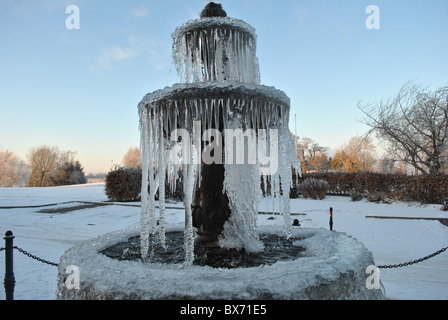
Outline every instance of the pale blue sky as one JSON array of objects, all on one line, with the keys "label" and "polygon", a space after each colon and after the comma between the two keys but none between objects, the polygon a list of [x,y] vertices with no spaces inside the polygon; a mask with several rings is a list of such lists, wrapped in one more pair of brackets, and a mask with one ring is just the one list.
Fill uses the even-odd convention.
[{"label": "pale blue sky", "polygon": [[[30,148],[44,144],[78,152],[78,157],[87,172],[108,172],[112,162],[119,163],[128,149],[139,144],[137,105],[145,94],[172,85],[178,81],[171,59],[172,33],[177,26],[198,16],[204,6],[204,0],[137,1],[71,0],[0,0],[0,150],[8,149],[23,159]],[[312,0],[221,0],[229,16],[244,20],[257,30],[262,84],[284,91],[291,99],[291,128],[294,132],[294,115],[297,114],[297,132],[333,149],[344,145],[351,137],[365,133],[369,129],[357,121],[362,117],[356,107],[359,100],[371,102],[392,96],[410,79],[430,88],[448,84],[448,1],[444,0]],[[66,29],[66,7],[72,3],[80,8],[80,30]],[[380,30],[368,30],[365,25],[367,6],[374,4],[380,9]]]}]

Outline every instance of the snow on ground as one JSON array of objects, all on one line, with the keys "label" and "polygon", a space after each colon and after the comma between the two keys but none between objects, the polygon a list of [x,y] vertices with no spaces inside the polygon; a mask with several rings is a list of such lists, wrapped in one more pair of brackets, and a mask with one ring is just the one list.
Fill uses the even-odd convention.
[{"label": "snow on ground", "polygon": [[[82,241],[91,239],[112,231],[138,226],[140,222],[140,212],[139,203],[132,203],[127,206],[116,204],[60,213],[44,213],[39,211],[44,209],[67,208],[83,205],[82,201],[93,202],[107,201],[104,191],[104,184],[91,184],[79,186],[44,188],[0,188],[0,232],[2,236],[8,230],[13,230],[15,237],[13,244],[41,258],[58,263],[61,256],[66,250]],[[437,221],[421,220],[383,219],[365,218],[371,216],[435,218],[448,218],[448,213],[440,211],[440,205],[376,204],[365,201],[351,202],[350,198],[329,196],[325,200],[291,199],[291,212],[305,214],[292,217],[299,219],[302,227],[313,228],[328,228],[330,207],[334,207],[334,230],[352,235],[364,244],[373,253],[376,265],[386,265],[407,262],[423,257],[448,246],[448,228]],[[386,290],[387,297],[393,299],[448,299],[448,251],[424,262],[415,265],[393,269],[381,269],[381,280]],[[15,300],[55,300],[57,268],[32,259],[14,250],[14,271],[16,280]],[[167,205],[176,208],[167,210],[167,223],[178,223],[184,221],[183,210],[177,209],[182,203]],[[283,219],[277,215],[259,214],[259,224],[283,224]],[[272,211],[273,203],[271,199],[263,199],[260,206],[260,211]],[[4,255],[2,250],[0,254],[0,278],[4,277]],[[0,290],[0,299],[5,299],[4,290]],[[34,207],[48,204],[58,204],[46,207]],[[3,239],[0,247],[4,247]]]}]

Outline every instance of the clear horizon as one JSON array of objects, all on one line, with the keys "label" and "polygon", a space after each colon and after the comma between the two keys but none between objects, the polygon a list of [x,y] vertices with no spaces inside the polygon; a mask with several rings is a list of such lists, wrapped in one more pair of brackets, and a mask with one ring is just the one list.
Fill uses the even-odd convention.
[{"label": "clear horizon", "polygon": [[[0,6],[0,150],[9,150],[25,161],[27,150],[42,145],[56,146],[61,150],[78,152],[77,156],[86,174],[108,172],[113,164],[120,163],[129,148],[139,146],[140,140],[137,105],[146,94],[177,83],[178,79],[171,58],[172,34],[177,27],[191,19],[198,18],[205,1],[128,1],[124,2],[47,0],[2,0]],[[290,0],[278,1],[268,0],[220,1],[230,17],[244,20],[257,30],[258,40],[257,55],[260,63],[261,83],[284,91],[291,100],[290,131],[295,132],[295,115],[297,115],[297,134],[301,137],[309,137],[321,145],[334,150],[346,144],[352,137],[366,133],[369,128],[359,122],[362,116],[357,107],[358,101],[377,102],[394,96],[407,81],[434,89],[448,84],[446,54],[448,47],[448,4],[447,0],[379,1],[347,0],[337,2],[320,0],[309,2]],[[71,4],[79,7],[79,29],[68,29],[65,21],[71,16],[66,11]],[[366,25],[372,15],[365,11],[371,4],[379,8],[379,29],[369,29]]]}]

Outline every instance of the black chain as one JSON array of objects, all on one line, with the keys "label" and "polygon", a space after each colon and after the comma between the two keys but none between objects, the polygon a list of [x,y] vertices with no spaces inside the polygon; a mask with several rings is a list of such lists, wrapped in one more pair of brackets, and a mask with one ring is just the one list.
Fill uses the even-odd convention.
[{"label": "black chain", "polygon": [[13,248],[18,250],[18,251],[31,258],[43,263],[54,266],[60,266],[56,263],[54,263],[38,257],[34,255],[33,255],[26,251],[16,246],[13,247]]},{"label": "black chain", "polygon": [[[448,250],[448,246],[434,253],[422,258],[415,260],[409,262],[392,265],[383,265],[377,266],[378,268],[383,269],[389,269],[403,267],[412,265],[425,261],[438,255]],[[54,263],[38,257],[16,246],[12,247],[18,250],[18,251],[31,258],[41,262],[47,264],[54,266],[60,266],[56,263]],[[2,247],[1,249],[0,247],[0,252],[6,249]]]},{"label": "black chain", "polygon": [[434,257],[448,250],[448,247],[446,247],[434,253],[423,258],[422,258],[412,261],[409,262],[392,265],[386,265],[376,266],[381,269],[386,269],[397,268],[411,265],[419,263]]}]

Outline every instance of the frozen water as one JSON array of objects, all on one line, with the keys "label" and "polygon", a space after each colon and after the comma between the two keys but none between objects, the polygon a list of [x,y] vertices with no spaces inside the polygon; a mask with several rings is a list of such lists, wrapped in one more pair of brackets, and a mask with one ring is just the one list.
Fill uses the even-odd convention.
[{"label": "frozen water", "polygon": [[256,55],[256,48],[257,40],[255,29],[243,21],[231,18],[205,18],[192,20],[177,28],[173,34],[173,58],[181,83],[193,83],[207,81],[260,83],[260,75],[258,61]]},{"label": "frozen water", "polygon": [[[147,95],[139,105],[142,140],[143,187],[142,194],[142,254],[145,255],[148,237],[155,229],[154,190],[163,184],[166,168],[173,168],[181,163],[186,201],[186,249],[187,261],[191,261],[192,239],[191,211],[190,207],[194,185],[194,177],[199,174],[202,155],[201,140],[209,141],[208,130],[215,128],[215,123],[222,123],[226,142],[226,156],[235,148],[235,158],[241,157],[244,162],[237,162],[233,157],[225,158],[225,190],[229,198],[232,214],[219,243],[225,247],[242,248],[251,251],[259,251],[262,247],[257,239],[256,222],[260,193],[260,178],[267,174],[272,182],[272,195],[279,199],[279,212],[284,215],[286,237],[290,235],[289,200],[289,188],[291,184],[291,167],[300,168],[288,127],[289,119],[289,98],[282,92],[273,88],[254,84],[208,82],[197,84],[180,84]],[[249,139],[259,151],[249,152]],[[163,208],[165,199],[160,199]],[[226,140],[235,136],[237,140]],[[178,137],[182,137],[180,147]],[[249,163],[249,157],[254,161]],[[170,184],[176,180],[170,179]],[[206,132],[204,137],[201,132]]]},{"label": "frozen water", "polygon": [[[191,208],[195,178],[201,185],[202,141],[212,143],[205,147],[214,149],[224,146],[216,137],[225,133],[225,162],[224,191],[228,195],[231,214],[218,240],[222,247],[247,250],[257,252],[263,249],[258,234],[256,224],[260,194],[260,177],[268,175],[271,182],[271,195],[279,199],[279,211],[284,217],[286,238],[291,236],[289,197],[289,187],[291,183],[291,166],[300,169],[288,127],[290,103],[289,98],[282,92],[271,87],[261,86],[258,60],[256,56],[257,35],[254,28],[243,21],[230,18],[213,17],[189,21],[176,29],[173,35],[173,59],[181,83],[145,96],[139,105],[143,175],[141,229],[141,249],[143,259],[148,255],[149,237],[156,232],[156,217],[154,203],[155,191],[164,192],[167,171],[170,188],[174,188],[176,171],[182,168],[182,173],[185,201],[185,249],[186,263],[191,264],[194,259],[194,234]],[[160,197],[159,234],[162,244],[165,238],[165,198]],[[234,147],[237,160],[241,157],[244,161],[233,163]],[[236,148],[233,141],[236,132],[241,133],[236,139]],[[227,140],[230,131],[232,140]],[[221,132],[211,131],[220,128]],[[264,177],[264,189],[267,181]]]},{"label": "frozen water", "polygon": [[[99,252],[119,242],[125,241],[139,232],[131,229],[110,233],[72,248],[65,253],[59,265],[58,298],[71,299],[222,299],[226,300],[237,299],[241,300],[262,299],[384,299],[382,290],[370,290],[366,288],[366,267],[374,264],[372,254],[357,240],[345,234],[333,232],[322,229],[305,229],[297,228],[292,231],[292,236],[300,246],[306,248],[299,258],[289,261],[280,261],[271,265],[263,265],[258,267],[229,269],[179,264],[164,264],[156,263],[148,265],[137,261],[120,261],[107,257]],[[64,279],[65,269],[70,265],[77,265],[82,271],[81,290],[67,290]],[[277,234],[279,230],[271,226],[260,231],[267,234]],[[183,229],[183,225],[169,227],[167,231],[178,231]]]}]

